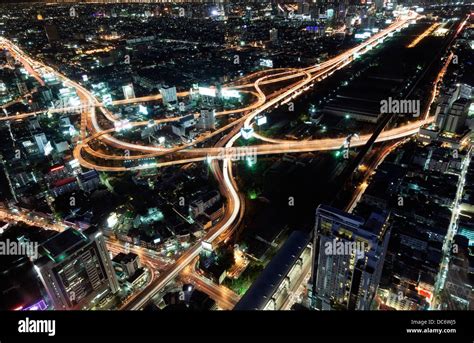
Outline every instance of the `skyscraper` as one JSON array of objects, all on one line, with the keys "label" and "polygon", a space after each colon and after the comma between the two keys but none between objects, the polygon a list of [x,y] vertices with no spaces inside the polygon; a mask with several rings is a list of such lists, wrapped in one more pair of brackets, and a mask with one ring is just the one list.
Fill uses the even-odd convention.
[{"label": "skyscraper", "polygon": [[126,99],[130,99],[135,98],[134,88],[132,83],[122,86],[124,97]]},{"label": "skyscraper", "polygon": [[436,115],[436,124],[441,131],[445,131],[453,133],[460,133],[463,131],[468,115],[469,109],[471,102],[472,87],[465,84],[457,84],[446,91],[446,93],[441,96],[439,102]]},{"label": "skyscraper", "polygon": [[48,143],[48,139],[46,137],[44,133],[40,133],[35,135],[34,136],[35,141],[38,148],[39,153],[43,154],[45,152],[45,148]]},{"label": "skyscraper", "polygon": [[311,304],[313,308],[321,309],[325,304],[335,308],[343,308],[351,310],[367,310],[371,308],[380,279],[390,234],[387,213],[372,213],[367,221],[362,218],[325,205],[320,205],[316,212],[316,221],[313,246],[313,267],[310,282],[310,292]]},{"label": "skyscraper", "polygon": [[469,110],[471,102],[470,99],[460,98],[454,102],[445,121],[444,130],[450,133],[461,133],[465,128],[465,124],[468,117]]},{"label": "skyscraper", "polygon": [[25,82],[19,79],[17,79],[16,84],[20,95],[24,95],[24,94],[28,93],[28,88],[25,83]]},{"label": "skyscraper", "polygon": [[111,292],[115,293],[120,289],[101,231],[95,227],[91,227],[82,232],[72,229],[68,229],[52,237],[41,246],[43,256],[35,262],[35,268],[48,294],[53,306],[57,310],[69,310],[86,309],[92,307],[94,301]]},{"label": "skyscraper", "polygon": [[207,130],[214,129],[215,127],[215,110],[207,108],[203,108],[202,110],[201,108],[201,114],[197,124],[197,127],[201,129]]},{"label": "skyscraper", "polygon": [[49,43],[51,43],[59,40],[60,38],[57,28],[54,24],[46,23],[45,25],[45,29],[46,35],[48,39]]},{"label": "skyscraper", "polygon": [[378,11],[382,11],[383,8],[385,4],[385,1],[383,0],[375,0],[375,4],[377,12]]},{"label": "skyscraper", "polygon": [[270,38],[270,42],[274,43],[278,41],[278,29],[274,28],[273,28],[269,31]]},{"label": "skyscraper", "polygon": [[308,3],[304,1],[300,0],[297,4],[297,13],[301,15],[307,15],[309,14],[309,10],[310,8],[309,3]]},{"label": "skyscraper", "polygon": [[172,87],[166,88],[168,87],[164,87],[159,89],[159,91],[162,96],[163,102],[164,105],[168,105],[168,104],[177,102],[177,94],[176,87]]}]

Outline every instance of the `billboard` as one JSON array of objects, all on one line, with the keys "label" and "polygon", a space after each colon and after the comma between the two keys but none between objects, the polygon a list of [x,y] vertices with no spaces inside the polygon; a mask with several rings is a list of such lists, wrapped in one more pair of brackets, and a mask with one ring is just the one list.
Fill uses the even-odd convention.
[{"label": "billboard", "polygon": [[212,97],[216,97],[216,90],[215,88],[203,87],[199,87],[199,91],[200,95],[208,96]]},{"label": "billboard", "polygon": [[202,241],[202,242],[201,246],[203,250],[210,252],[214,251],[213,250],[213,248],[212,243],[206,241]]},{"label": "billboard", "polygon": [[223,89],[222,92],[222,96],[225,98],[240,98],[240,95],[238,91],[236,90]]},{"label": "billboard", "polygon": [[273,68],[273,61],[270,59],[260,59],[260,66],[264,67]]},{"label": "billboard", "polygon": [[371,37],[371,33],[369,32],[364,32],[362,33],[356,33],[355,35],[355,39],[366,39],[370,37]]},{"label": "billboard", "polygon": [[256,118],[256,122],[258,126],[261,126],[267,123],[267,117],[265,116],[260,116]]}]

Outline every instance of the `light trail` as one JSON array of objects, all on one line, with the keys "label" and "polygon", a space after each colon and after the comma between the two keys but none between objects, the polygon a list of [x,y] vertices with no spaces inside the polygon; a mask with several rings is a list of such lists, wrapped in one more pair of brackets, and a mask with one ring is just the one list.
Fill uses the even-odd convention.
[{"label": "light trail", "polygon": [[[266,75],[257,79],[252,86],[264,101],[238,120],[232,125],[227,125],[220,133],[230,128],[250,122],[252,118],[275,105],[296,97],[309,88],[310,84],[330,75],[336,70],[352,62],[355,54],[377,44],[386,36],[395,30],[399,29],[410,20],[415,19],[418,15],[413,13],[406,18],[398,20],[386,29],[378,33],[358,46],[347,51],[319,65],[293,71],[287,70],[276,74]],[[95,108],[99,108],[107,119],[112,122],[116,120],[115,116],[107,111],[93,95],[82,86],[49,67],[25,57],[24,60],[34,66],[38,65],[54,73],[69,85],[75,89],[88,111],[83,111],[81,121],[91,132],[92,136],[86,138],[86,130],[81,130],[83,141],[78,144],[74,150],[74,157],[78,159],[82,166],[92,169],[112,171],[121,171],[138,170],[195,161],[203,161],[207,156],[221,152],[222,148],[202,148],[198,153],[206,152],[206,156],[201,156],[158,163],[151,166],[141,166],[128,168],[122,167],[99,166],[84,159],[81,153],[81,148],[92,139],[98,138],[126,149],[151,152],[161,156],[164,152],[169,154],[180,151],[186,154],[196,154],[197,149],[186,149],[197,143],[172,148],[165,151],[160,147],[154,147],[139,145],[123,142],[110,136],[111,131],[104,133],[98,123]],[[159,292],[165,285],[178,276],[181,271],[199,255],[202,241],[212,242],[216,240],[233,226],[240,213],[241,203],[232,174],[232,161],[228,158],[224,158],[222,164],[222,171],[218,166],[217,160],[213,160],[212,166],[214,174],[227,201],[226,212],[223,219],[214,227],[210,229],[204,237],[184,253],[139,294],[135,295],[123,308],[133,310],[143,308],[153,296]],[[286,142],[278,144],[264,144],[256,146],[258,154],[271,154],[338,149],[342,144],[345,138],[337,138],[312,141],[294,142]],[[400,138],[417,132],[421,122],[416,122],[383,133],[379,136],[381,141]],[[287,89],[271,98],[266,96],[259,86],[298,78],[303,77]],[[24,55],[19,49],[10,42],[2,39],[0,43],[20,55]],[[225,149],[230,149],[241,134],[237,131],[225,145]],[[353,145],[362,144],[370,135],[357,140]],[[200,143],[214,135],[210,134],[206,137],[200,138]]]},{"label": "light trail", "polygon": [[426,30],[420,35],[411,42],[407,47],[408,48],[413,48],[419,44],[422,40],[428,36],[434,31],[436,30],[436,28],[441,24],[437,23],[434,23]]},{"label": "light trail", "polygon": [[221,309],[228,310],[232,310],[237,303],[241,298],[234,292],[228,288],[222,285],[217,284],[211,280],[201,275],[197,274],[196,270],[191,266],[194,266],[194,260],[193,262],[182,270],[180,277],[183,281],[193,284],[197,289],[202,291],[210,296],[218,304]]}]

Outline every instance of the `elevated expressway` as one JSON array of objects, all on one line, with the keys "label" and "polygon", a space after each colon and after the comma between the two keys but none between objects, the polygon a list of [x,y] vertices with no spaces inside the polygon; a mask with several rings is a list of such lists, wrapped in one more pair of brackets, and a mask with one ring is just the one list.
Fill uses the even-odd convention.
[{"label": "elevated expressway", "polygon": [[[229,110],[216,113],[217,117],[242,113],[241,117],[214,131],[200,136],[192,142],[169,148],[125,142],[113,136],[116,131],[115,127],[105,129],[100,126],[97,116],[97,109],[112,124],[119,120],[95,98],[91,93],[78,83],[71,80],[40,62],[33,61],[16,46],[4,39],[0,40],[0,44],[7,48],[33,71],[39,70],[54,74],[68,85],[75,88],[82,102],[81,131],[82,138],[74,148],[74,156],[85,167],[102,171],[120,172],[130,170],[137,170],[200,161],[214,158],[223,153],[221,148],[192,148],[243,123],[245,127],[249,127],[256,116],[274,107],[292,100],[321,80],[327,77],[337,70],[352,62],[355,56],[380,43],[384,38],[405,26],[412,20],[417,18],[417,14],[411,13],[406,18],[400,18],[387,28],[355,47],[323,63],[303,69],[286,68],[274,69],[257,72],[236,81],[227,87],[251,94],[257,101],[241,109]],[[255,146],[258,154],[276,154],[290,152],[298,152],[339,149],[345,138],[340,138],[294,142],[278,140],[261,136],[255,132],[254,137],[268,143]],[[404,129],[388,130],[381,136],[381,140],[395,139],[413,134],[417,129],[408,124]],[[154,164],[127,167],[122,164],[126,160],[137,160],[154,157],[165,157]],[[284,88],[284,91],[265,94],[261,86],[286,82],[296,80],[291,86]],[[113,154],[108,151],[98,151],[93,149],[90,144],[97,140],[115,149],[124,150],[123,154]],[[145,97],[114,101],[115,105],[138,102],[161,100],[161,95],[151,95]],[[29,116],[40,114],[41,110],[36,112],[0,118],[0,120],[20,120]],[[155,120],[155,124],[171,123],[180,119],[180,117]],[[138,128],[150,125],[148,121],[131,123],[132,127]],[[48,113],[59,113],[69,109],[51,109]],[[361,137],[357,144],[362,145],[367,137]],[[178,96],[187,96],[189,92],[181,92]],[[179,151],[179,159],[172,156]],[[419,126],[424,124],[423,120],[419,122]]]},{"label": "elevated expressway", "polygon": [[[228,158],[223,158],[222,169],[217,162],[223,151],[232,151],[234,143],[241,137],[239,128],[243,126],[249,127],[256,116],[277,106],[287,103],[309,89],[316,83],[352,62],[357,55],[363,53],[381,42],[395,31],[400,30],[418,17],[417,13],[411,12],[408,16],[398,19],[388,27],[357,46],[318,65],[300,69],[288,68],[267,70],[255,73],[236,81],[226,87],[251,93],[256,101],[245,108],[217,113],[218,116],[242,113],[241,117],[211,133],[200,136],[193,142],[170,148],[144,145],[121,141],[113,136],[116,128],[104,129],[98,124],[97,109],[112,124],[118,119],[86,89],[81,85],[40,62],[34,61],[8,40],[0,38],[0,46],[7,48],[35,71],[44,71],[53,73],[67,85],[75,88],[82,104],[81,125],[81,137],[74,149],[74,156],[84,167],[101,171],[120,172],[152,168],[207,160],[212,162],[211,167],[220,187],[221,192],[226,199],[226,210],[222,219],[206,233],[204,237],[182,255],[138,294],[134,295],[122,308],[128,310],[141,309],[188,265],[200,254],[202,241],[210,242],[217,241],[233,228],[243,206],[232,176],[232,161]],[[264,144],[254,146],[258,155],[279,154],[294,152],[320,151],[340,149],[346,137],[287,142],[256,135]],[[380,135],[379,141],[396,139],[412,135],[417,132],[420,126],[430,120],[424,118],[415,122],[396,128],[385,131]],[[120,165],[97,164],[95,160],[102,160],[106,162],[139,159],[151,157],[164,157],[154,164],[131,167]],[[116,149],[134,151],[130,156],[110,154],[94,150],[90,144],[97,140]],[[225,135],[220,146],[198,148],[194,146],[230,130],[230,134]],[[160,100],[160,95],[151,95],[146,97],[115,101],[117,105],[129,103]],[[290,81],[294,82],[280,90],[266,95],[261,86],[271,85]],[[1,118],[0,120],[21,120],[29,116],[38,114],[39,112]],[[352,146],[364,145],[370,135],[367,135],[354,142]],[[155,120],[156,124],[177,121],[178,117]],[[132,127],[144,127],[149,122],[133,122]],[[187,96],[185,91],[179,96]]]}]

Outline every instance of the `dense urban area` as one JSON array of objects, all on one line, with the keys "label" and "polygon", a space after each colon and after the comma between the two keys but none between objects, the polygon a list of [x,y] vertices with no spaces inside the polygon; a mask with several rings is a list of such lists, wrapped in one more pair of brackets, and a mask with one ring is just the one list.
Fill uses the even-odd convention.
[{"label": "dense urban area", "polygon": [[469,1],[378,0],[208,1],[56,1],[0,4],[0,310],[143,310],[147,311],[232,310],[474,310],[474,162],[471,157],[474,122],[474,5]]}]

